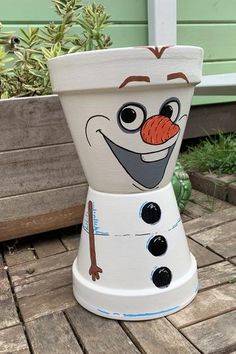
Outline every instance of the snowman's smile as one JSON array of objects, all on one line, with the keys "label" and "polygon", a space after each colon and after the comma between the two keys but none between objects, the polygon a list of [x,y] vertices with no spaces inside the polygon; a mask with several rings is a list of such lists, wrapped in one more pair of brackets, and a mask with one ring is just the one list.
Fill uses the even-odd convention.
[{"label": "snowman's smile", "polygon": [[116,158],[133,180],[134,180],[147,189],[151,189],[157,186],[161,181],[163,177],[170,157],[174,148],[175,143],[168,148],[156,152],[150,153],[146,153],[142,154],[132,151],[120,146],[113,142],[99,130],[106,142],[109,147]]},{"label": "snowman's smile", "polygon": [[151,153],[149,153],[141,154],[141,157],[144,162],[151,162],[155,161],[160,160],[166,157],[168,153],[169,148],[166,148],[166,149],[159,151]]}]

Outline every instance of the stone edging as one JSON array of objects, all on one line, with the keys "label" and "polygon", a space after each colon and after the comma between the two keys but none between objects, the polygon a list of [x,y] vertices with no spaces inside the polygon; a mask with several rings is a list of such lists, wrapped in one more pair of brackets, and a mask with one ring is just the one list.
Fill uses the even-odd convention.
[{"label": "stone edging", "polygon": [[204,193],[215,197],[216,198],[226,201],[236,206],[236,175],[224,175],[220,177],[212,173],[189,172],[189,175],[193,188],[198,190]]}]

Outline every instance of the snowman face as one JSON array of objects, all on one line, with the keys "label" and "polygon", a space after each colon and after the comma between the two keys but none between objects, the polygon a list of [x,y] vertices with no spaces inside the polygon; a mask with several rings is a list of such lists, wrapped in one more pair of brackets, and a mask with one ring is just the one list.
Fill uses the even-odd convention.
[{"label": "snowman face", "polygon": [[[181,103],[182,99],[180,92],[182,90],[176,89],[159,91],[153,103],[153,96],[149,92],[140,94],[138,90],[128,94],[127,87],[131,81],[133,86],[136,81],[141,81],[150,82],[150,78],[146,76],[128,76],[119,86],[119,92],[115,101],[113,98],[113,103],[109,105],[109,96],[107,108],[104,106],[99,108],[101,113],[92,115],[87,119],[85,127],[85,132],[87,143],[91,149],[97,150],[99,146],[103,145],[102,154],[109,154],[119,163],[124,172],[129,176],[133,185],[139,189],[150,190],[158,187],[162,180],[171,157],[176,147],[176,143],[184,129],[186,122],[187,113]],[[187,80],[186,76],[182,73],[167,74],[167,80],[179,78]],[[110,155],[106,160],[111,161]],[[103,159],[107,158],[103,155]]]}]

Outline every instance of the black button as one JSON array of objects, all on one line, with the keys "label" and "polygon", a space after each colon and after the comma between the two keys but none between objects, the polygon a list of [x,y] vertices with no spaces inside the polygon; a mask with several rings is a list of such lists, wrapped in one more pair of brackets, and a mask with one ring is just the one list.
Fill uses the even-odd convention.
[{"label": "black button", "polygon": [[152,277],[153,283],[154,283],[156,287],[160,288],[164,288],[168,286],[170,283],[172,278],[172,274],[168,267],[161,267],[157,269],[156,269],[153,274]]},{"label": "black button", "polygon": [[159,235],[154,237],[149,241],[148,248],[149,252],[154,256],[160,256],[164,254],[166,252],[167,248],[167,242],[164,236]]},{"label": "black button", "polygon": [[142,209],[141,216],[144,222],[148,223],[149,224],[153,224],[157,223],[160,219],[161,215],[161,210],[157,203],[151,202],[149,202],[145,204]]}]

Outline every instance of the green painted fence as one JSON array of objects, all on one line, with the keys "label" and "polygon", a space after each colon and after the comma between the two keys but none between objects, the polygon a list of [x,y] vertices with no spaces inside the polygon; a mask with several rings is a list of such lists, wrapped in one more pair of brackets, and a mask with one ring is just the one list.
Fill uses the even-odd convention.
[{"label": "green painted fence", "polygon": [[[204,74],[210,74],[232,72],[236,72],[236,0],[177,0],[178,8],[178,25],[177,29],[178,39],[178,44],[195,45],[203,47],[205,52]],[[111,22],[107,32],[111,35],[114,47],[120,47],[138,45],[146,45],[148,40],[147,23],[147,0],[96,0],[103,4],[111,15]],[[49,21],[58,21],[50,0],[9,0],[0,2],[0,19],[4,25],[5,30],[17,31],[19,27],[25,28],[29,25],[34,26],[42,26]],[[194,99],[194,104],[218,102],[235,101],[236,97],[210,97],[200,98],[198,97]],[[84,0],[84,3],[92,2],[88,0]]]}]

